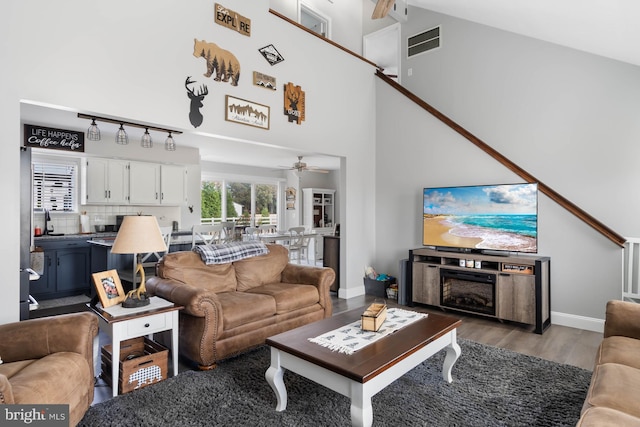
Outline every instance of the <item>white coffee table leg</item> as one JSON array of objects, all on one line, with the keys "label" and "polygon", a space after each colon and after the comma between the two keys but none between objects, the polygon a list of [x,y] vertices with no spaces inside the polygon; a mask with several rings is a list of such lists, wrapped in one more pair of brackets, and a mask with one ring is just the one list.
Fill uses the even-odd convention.
[{"label": "white coffee table leg", "polygon": [[277,399],[276,411],[285,411],[287,404],[287,393],[285,385],[283,381],[284,370],[281,365],[280,360],[280,351],[272,347],[271,350],[271,364],[265,373],[265,377],[268,383],[276,395]]},{"label": "white coffee table leg", "polygon": [[366,391],[364,385],[360,383],[352,382],[351,385],[351,405],[350,410],[352,426],[361,427],[371,427],[373,420],[373,413],[371,400],[371,396]]},{"label": "white coffee table leg", "polygon": [[455,329],[450,332],[452,340],[451,344],[446,347],[446,356],[444,361],[442,375],[443,373],[443,379],[449,383],[453,381],[451,373],[453,365],[454,365],[461,353],[461,347],[457,344],[456,333]]}]

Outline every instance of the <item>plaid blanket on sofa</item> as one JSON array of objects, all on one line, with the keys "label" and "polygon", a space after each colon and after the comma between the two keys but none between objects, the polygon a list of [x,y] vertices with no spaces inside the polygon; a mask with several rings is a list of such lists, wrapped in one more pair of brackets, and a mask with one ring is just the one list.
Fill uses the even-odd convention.
[{"label": "plaid blanket on sofa", "polygon": [[200,255],[205,264],[221,264],[228,263],[255,256],[263,255],[269,253],[266,245],[262,242],[232,242],[228,243],[209,245],[197,245],[192,250]]}]

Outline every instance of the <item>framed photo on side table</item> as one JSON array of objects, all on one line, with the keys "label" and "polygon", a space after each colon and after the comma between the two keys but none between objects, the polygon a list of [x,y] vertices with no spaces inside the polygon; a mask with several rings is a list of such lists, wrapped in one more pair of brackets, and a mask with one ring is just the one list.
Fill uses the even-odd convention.
[{"label": "framed photo on side table", "polygon": [[104,308],[118,304],[125,300],[126,296],[116,269],[92,274],[93,281],[95,285],[101,303]]}]

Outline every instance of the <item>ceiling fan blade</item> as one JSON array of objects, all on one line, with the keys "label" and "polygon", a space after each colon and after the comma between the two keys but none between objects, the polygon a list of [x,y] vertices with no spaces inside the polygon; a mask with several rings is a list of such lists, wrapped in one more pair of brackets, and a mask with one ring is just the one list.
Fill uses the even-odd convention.
[{"label": "ceiling fan blade", "polygon": [[377,0],[377,2],[372,15],[371,19],[378,19],[386,17],[389,12],[393,6],[396,0]]}]

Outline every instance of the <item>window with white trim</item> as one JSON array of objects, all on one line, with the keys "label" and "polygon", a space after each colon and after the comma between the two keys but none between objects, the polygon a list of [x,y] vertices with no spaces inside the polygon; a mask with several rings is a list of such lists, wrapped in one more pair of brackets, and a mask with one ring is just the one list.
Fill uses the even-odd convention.
[{"label": "window with white trim", "polygon": [[45,209],[54,212],[75,212],[77,209],[77,176],[78,166],[77,162],[71,161],[58,161],[60,162],[39,161],[33,160],[32,165],[33,205],[33,212],[43,212]]}]

